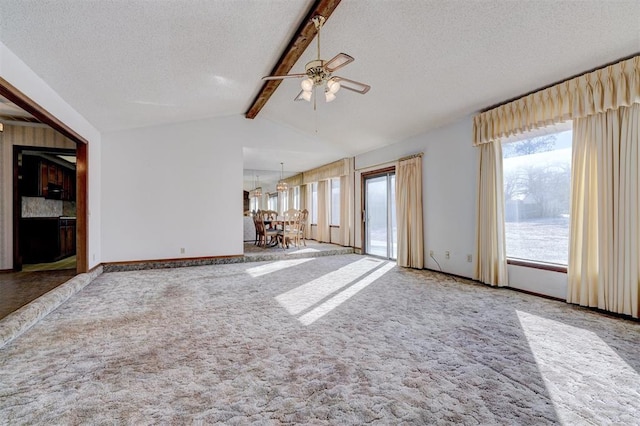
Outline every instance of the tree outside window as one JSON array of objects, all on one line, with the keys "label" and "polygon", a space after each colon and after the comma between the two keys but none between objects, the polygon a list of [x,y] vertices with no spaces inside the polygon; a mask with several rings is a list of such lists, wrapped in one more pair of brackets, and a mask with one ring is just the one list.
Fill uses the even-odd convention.
[{"label": "tree outside window", "polygon": [[570,200],[571,154],[572,131],[567,131],[503,144],[503,162],[505,209],[505,223],[507,256],[513,258],[566,265],[568,260],[568,244]]}]

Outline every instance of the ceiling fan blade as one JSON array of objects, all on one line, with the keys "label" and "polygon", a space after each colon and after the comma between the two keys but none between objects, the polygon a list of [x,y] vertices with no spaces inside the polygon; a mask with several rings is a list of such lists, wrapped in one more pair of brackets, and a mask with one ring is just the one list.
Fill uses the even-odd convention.
[{"label": "ceiling fan blade", "polygon": [[371,86],[363,83],[341,77],[335,76],[331,79],[340,82],[341,89],[342,88],[362,94],[366,93],[370,90]]},{"label": "ceiling fan blade", "polygon": [[305,77],[308,75],[305,73],[301,73],[299,74],[278,75],[266,76],[261,79],[264,80],[274,80],[292,78],[300,78]]},{"label": "ceiling fan blade", "polygon": [[353,57],[344,53],[340,53],[328,61],[324,65],[325,69],[329,72],[333,72],[347,65],[355,60]]}]

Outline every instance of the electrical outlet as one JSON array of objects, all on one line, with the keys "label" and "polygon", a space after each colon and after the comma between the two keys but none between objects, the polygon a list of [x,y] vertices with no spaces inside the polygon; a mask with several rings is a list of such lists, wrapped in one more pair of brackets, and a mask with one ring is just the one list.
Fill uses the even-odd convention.
[{"label": "electrical outlet", "polygon": [[180,253],[183,254],[185,253],[185,248],[180,248]]},{"label": "electrical outlet", "polygon": [[469,254],[467,256],[467,262],[471,263],[472,261],[472,256],[473,255]]},{"label": "electrical outlet", "polygon": [[445,259],[450,259],[450,253],[449,251],[445,251]]},{"label": "electrical outlet", "polygon": [[429,252],[430,257],[433,257],[434,256],[434,252],[435,251],[431,250]]}]

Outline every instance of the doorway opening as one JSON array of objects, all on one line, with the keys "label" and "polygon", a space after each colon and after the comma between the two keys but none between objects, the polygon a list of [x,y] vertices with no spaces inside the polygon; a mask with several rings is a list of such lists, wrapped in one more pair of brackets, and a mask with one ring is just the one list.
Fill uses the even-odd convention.
[{"label": "doorway opening", "polygon": [[76,219],[77,214],[76,201],[76,149],[39,148],[31,146],[14,146],[14,209],[16,221],[16,229],[14,247],[14,270],[27,272],[76,269],[76,236],[77,232]]},{"label": "doorway opening", "polygon": [[[87,189],[88,165],[88,141],[5,80],[0,76],[0,256],[0,303],[0,319],[70,279],[78,273],[88,272],[87,235],[88,220]],[[34,150],[49,150],[54,147],[75,151],[76,159],[75,180],[72,184],[76,195],[76,238],[67,238],[67,243],[75,244],[75,269],[68,269],[26,272],[17,268],[22,268],[22,261],[15,265],[16,257],[20,254],[19,233],[22,204],[18,202],[19,190],[16,147]],[[62,197],[65,184],[63,173],[61,189],[57,180],[51,187],[47,184],[47,195]],[[71,224],[65,223],[63,232],[67,235]],[[66,250],[73,249],[71,245],[67,244],[62,248]],[[67,138],[69,143],[62,143],[60,138]],[[61,153],[53,151],[54,156]],[[69,181],[66,187],[69,193]]]},{"label": "doorway opening", "polygon": [[397,256],[397,239],[395,189],[395,167],[371,173],[363,176],[364,212],[364,241],[365,253],[372,255],[395,260]]}]

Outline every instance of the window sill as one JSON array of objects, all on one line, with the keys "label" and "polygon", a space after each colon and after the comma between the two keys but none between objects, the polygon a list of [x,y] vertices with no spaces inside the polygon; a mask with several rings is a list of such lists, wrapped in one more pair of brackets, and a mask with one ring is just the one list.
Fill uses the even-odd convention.
[{"label": "window sill", "polygon": [[555,264],[521,259],[509,258],[508,257],[507,262],[510,265],[526,267],[544,270],[563,273],[567,273],[567,266],[565,265]]}]

